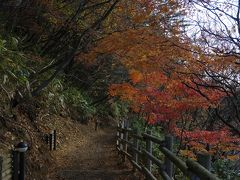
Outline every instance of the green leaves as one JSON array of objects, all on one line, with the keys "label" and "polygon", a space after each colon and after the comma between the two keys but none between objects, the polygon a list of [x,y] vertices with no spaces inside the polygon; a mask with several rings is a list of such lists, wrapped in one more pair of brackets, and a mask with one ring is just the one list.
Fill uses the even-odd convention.
[{"label": "green leaves", "polygon": [[213,164],[213,169],[215,173],[217,173],[220,178],[228,180],[232,180],[236,178],[237,180],[240,176],[238,169],[237,171],[237,166],[234,166],[234,162],[231,161],[226,159],[220,159],[216,160]]},{"label": "green leaves", "polygon": [[117,101],[113,102],[111,106],[112,108],[113,115],[118,118],[127,116],[127,115],[129,111],[129,105],[125,102],[118,100],[120,101]]},{"label": "green leaves", "polygon": [[0,59],[1,57],[0,66],[0,73],[7,75],[9,79],[11,79],[20,84],[25,84],[28,82],[28,78],[30,74],[29,69],[24,65],[26,60],[22,55],[20,52],[16,52],[8,49],[11,48],[17,48],[18,41],[16,38],[12,37],[11,39],[10,37],[10,41],[5,41],[7,40],[0,39]]},{"label": "green leaves", "polygon": [[0,54],[7,50],[5,47],[6,43],[6,40],[1,39],[1,36],[0,38]]},{"label": "green leaves", "polygon": [[96,111],[96,109],[92,106],[90,106],[91,102],[91,101],[87,94],[82,92],[81,90],[73,87],[69,87],[68,89],[63,92],[63,95],[64,99],[68,106],[71,106],[72,108],[76,108],[79,113],[81,113],[81,116],[90,117],[94,115]]}]

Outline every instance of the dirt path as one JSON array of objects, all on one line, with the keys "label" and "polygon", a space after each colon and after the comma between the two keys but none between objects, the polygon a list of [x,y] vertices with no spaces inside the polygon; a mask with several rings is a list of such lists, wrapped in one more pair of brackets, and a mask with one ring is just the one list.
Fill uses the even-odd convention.
[{"label": "dirt path", "polygon": [[133,174],[132,168],[122,164],[117,154],[115,146],[115,131],[112,127],[108,128],[101,129],[96,132],[91,125],[82,127],[82,124],[80,128],[74,127],[78,130],[68,133],[67,142],[58,150],[53,154],[56,158],[56,163],[57,165],[50,179],[53,180],[117,180],[135,180],[142,179]]}]

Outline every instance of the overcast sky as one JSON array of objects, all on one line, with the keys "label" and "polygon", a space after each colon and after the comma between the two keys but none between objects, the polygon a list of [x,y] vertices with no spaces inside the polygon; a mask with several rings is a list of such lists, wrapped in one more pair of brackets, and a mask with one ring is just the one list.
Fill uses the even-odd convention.
[{"label": "overcast sky", "polygon": [[[211,46],[216,46],[224,48],[231,47],[228,49],[238,49],[235,51],[239,51],[239,47],[236,48],[236,44],[232,43],[232,40],[228,41],[230,37],[235,40],[238,45],[239,43],[239,38],[238,23],[236,19],[238,11],[238,0],[209,0],[209,4],[200,2],[202,0],[193,0],[194,4],[189,7],[189,14],[186,19],[189,25],[186,29],[188,35],[192,37],[198,38],[202,37],[207,38],[210,43],[212,43]],[[227,37],[228,40],[221,38],[217,38],[216,33],[222,37]],[[213,33],[211,36],[211,31]],[[210,33],[206,33],[209,31]]]}]

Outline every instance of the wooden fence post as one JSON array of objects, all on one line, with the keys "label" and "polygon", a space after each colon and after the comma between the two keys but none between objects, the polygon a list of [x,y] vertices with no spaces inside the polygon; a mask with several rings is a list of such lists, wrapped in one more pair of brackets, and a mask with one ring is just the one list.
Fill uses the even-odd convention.
[{"label": "wooden fence post", "polygon": [[[146,151],[150,154],[152,154],[152,144],[153,144],[151,140],[147,139],[146,140]],[[151,173],[152,166],[152,162],[148,157],[146,163],[146,167]],[[151,135],[153,133],[151,131],[147,131],[147,134]]]},{"label": "wooden fence post", "polygon": [[[165,160],[164,164],[165,166],[165,170],[169,177],[172,178],[173,176],[173,164],[170,159],[168,159],[165,155]],[[165,138],[165,146],[169,151],[173,151],[173,136],[171,135],[166,135]]]},{"label": "wooden fence post", "polygon": [[197,154],[197,160],[199,163],[200,164],[204,167],[209,171],[211,171],[211,155],[207,154],[206,154],[201,153]]},{"label": "wooden fence post", "polygon": [[120,123],[118,123],[117,130],[117,140],[116,145],[118,149],[119,147],[119,143],[120,133],[119,132],[121,127]]},{"label": "wooden fence post", "polygon": [[120,149],[122,152],[123,148],[123,143],[121,141],[124,137],[124,131],[123,133],[124,127],[124,123],[125,122],[121,121],[121,126],[120,139]]},{"label": "wooden fence post", "polygon": [[[123,150],[123,144],[122,140],[124,139],[124,130],[123,132],[124,128],[124,121],[121,121],[120,124],[121,128],[120,135],[120,139],[119,143],[120,147],[120,152],[124,151]],[[123,155],[122,157],[122,161],[124,161]]]},{"label": "wooden fence post", "polygon": [[9,179],[16,180],[13,177],[13,172],[12,165],[13,167],[12,159],[13,161],[12,157],[12,153],[10,152],[6,152],[8,153],[4,153],[4,155],[0,156],[0,180],[11,180]]},{"label": "wooden fence post", "polygon": [[[124,150],[127,154],[128,146],[127,142],[128,140],[128,131],[124,131],[124,139],[125,141]],[[124,129],[127,130],[128,128],[128,123],[126,119],[124,122]],[[124,163],[126,161],[127,157],[125,153],[124,154]]]},{"label": "wooden fence post", "polygon": [[[138,164],[138,162],[139,156],[137,151],[135,150],[139,150],[139,142],[138,138],[134,137],[133,138],[133,145],[135,149],[134,151],[133,149],[133,159],[136,164]],[[135,130],[134,133],[135,135],[139,135],[139,131],[137,130]],[[135,171],[136,170],[135,165],[133,170]]]},{"label": "wooden fence post", "polygon": [[[201,165],[206,169],[209,171],[211,171],[211,155],[203,153],[198,153],[197,156],[197,162]],[[194,173],[190,179],[193,180],[201,180],[199,179],[201,178],[196,175]]]},{"label": "wooden fence post", "polygon": [[0,180],[2,180],[2,168],[3,162],[3,158],[4,157],[0,156]]}]

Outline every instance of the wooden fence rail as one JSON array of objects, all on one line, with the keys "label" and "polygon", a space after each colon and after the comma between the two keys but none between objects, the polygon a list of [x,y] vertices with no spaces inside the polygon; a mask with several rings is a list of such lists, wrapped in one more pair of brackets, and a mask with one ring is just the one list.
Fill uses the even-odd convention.
[{"label": "wooden fence rail", "polygon": [[[209,155],[202,154],[198,156],[198,162],[188,159],[184,161],[178,157],[173,153],[173,138],[171,135],[167,135],[164,140],[152,135],[150,130],[142,134],[129,128],[125,122],[119,123],[117,131],[117,149],[120,155],[121,154],[124,162],[128,158],[133,165],[134,169],[137,169],[145,175],[147,179],[155,180],[159,179],[159,175],[165,180],[172,180],[174,175],[174,167],[178,168],[182,172],[185,177],[188,177],[192,180],[197,180],[201,179],[206,180],[218,180],[220,179],[210,172],[211,168],[211,159]],[[164,161],[159,159],[154,156],[153,149],[153,143],[159,146],[159,150],[164,156]],[[153,165],[157,166],[158,174],[155,169],[153,172]]]}]

